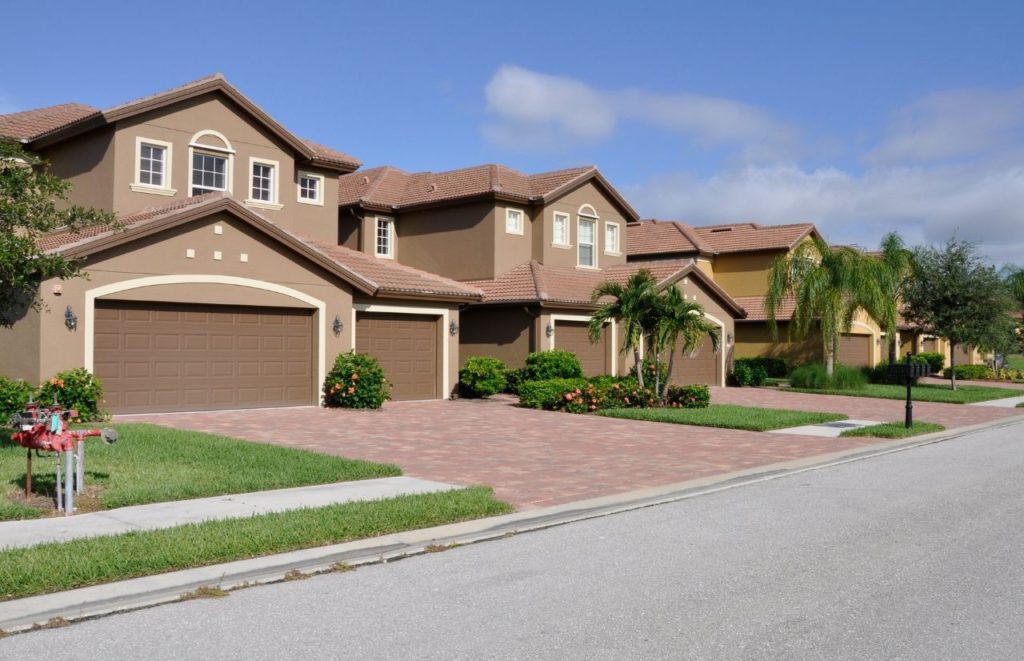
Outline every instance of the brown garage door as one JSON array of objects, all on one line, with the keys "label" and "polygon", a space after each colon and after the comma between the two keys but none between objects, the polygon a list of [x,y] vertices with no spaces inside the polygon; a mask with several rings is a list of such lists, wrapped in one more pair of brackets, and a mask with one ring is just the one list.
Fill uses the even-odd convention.
[{"label": "brown garage door", "polygon": [[94,337],[94,370],[103,382],[109,409],[115,413],[204,410],[316,404],[313,366],[316,360],[312,339],[312,310],[153,303],[97,302]]},{"label": "brown garage door", "polygon": [[963,345],[957,345],[955,348],[955,365],[969,365],[973,363],[970,347]]},{"label": "brown garage door", "polygon": [[926,338],[921,341],[921,353],[926,353],[937,352],[937,340],[934,338]]},{"label": "brown garage door", "polygon": [[671,382],[674,385],[689,385],[693,384],[714,385],[718,384],[719,367],[721,356],[713,350],[710,338],[705,338],[698,352],[692,356],[683,355],[678,349],[675,357]]},{"label": "brown garage door", "polygon": [[871,336],[865,335],[843,334],[840,338],[838,356],[838,362],[848,366],[856,367],[867,366],[870,362],[870,344],[872,340]]},{"label": "brown garage door", "polygon": [[562,321],[556,321],[555,342],[556,348],[566,350],[576,354],[581,364],[585,376],[593,376],[605,374],[610,374],[611,370],[608,361],[610,351],[609,346],[609,331],[607,325],[599,342],[594,343],[590,341],[586,322]]},{"label": "brown garage door", "polygon": [[434,399],[438,397],[437,318],[428,316],[378,313],[359,313],[357,318],[356,341],[356,351],[369,353],[377,358],[386,376],[392,383],[392,399],[397,401],[408,400]]}]

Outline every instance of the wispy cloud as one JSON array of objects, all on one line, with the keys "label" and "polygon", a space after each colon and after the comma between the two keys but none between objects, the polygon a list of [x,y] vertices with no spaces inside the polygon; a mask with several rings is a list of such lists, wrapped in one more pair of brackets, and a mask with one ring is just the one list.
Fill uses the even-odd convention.
[{"label": "wispy cloud", "polygon": [[762,109],[734,100],[684,92],[672,94],[657,93],[639,89],[601,90],[573,78],[546,74],[507,64],[497,71],[485,88],[488,112],[492,119],[484,128],[485,136],[502,146],[526,149],[541,147],[553,148],[597,142],[611,137],[620,122],[636,122],[682,135],[703,146],[733,145],[752,159],[777,157],[790,152],[796,141],[798,132]]}]

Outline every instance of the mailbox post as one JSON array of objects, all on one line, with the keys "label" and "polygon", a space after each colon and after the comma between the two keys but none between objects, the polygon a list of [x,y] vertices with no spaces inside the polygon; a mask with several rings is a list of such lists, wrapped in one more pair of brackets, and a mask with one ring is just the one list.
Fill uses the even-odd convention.
[{"label": "mailbox post", "polygon": [[929,375],[930,369],[927,364],[912,362],[913,353],[907,353],[904,363],[894,363],[889,366],[889,370],[890,374],[905,381],[906,386],[905,427],[909,430],[913,425],[913,413],[912,386],[916,378]]}]

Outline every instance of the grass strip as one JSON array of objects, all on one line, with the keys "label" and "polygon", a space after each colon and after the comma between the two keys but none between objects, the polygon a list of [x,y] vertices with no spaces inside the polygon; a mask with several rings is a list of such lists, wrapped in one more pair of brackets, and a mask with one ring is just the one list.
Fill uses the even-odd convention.
[{"label": "grass strip", "polygon": [[854,429],[845,430],[839,435],[843,437],[874,437],[894,439],[904,438],[946,430],[942,424],[915,421],[910,429],[906,428],[904,422],[885,423]]},{"label": "grass strip", "polygon": [[0,601],[65,590],[159,573],[256,557],[508,513],[514,510],[509,504],[496,500],[490,487],[473,487],[446,492],[405,496],[384,500],[362,502],[254,516],[249,518],[207,522],[160,530],[128,533],[0,551]]},{"label": "grass strip", "polygon": [[[92,509],[106,509],[143,504],[400,475],[401,471],[397,466],[350,459],[268,444],[251,442],[200,432],[167,428],[149,424],[115,424],[120,436],[118,443],[109,447],[93,439],[86,442],[86,486],[99,488],[98,501]],[[18,492],[24,487],[25,449],[12,443],[0,447],[0,520],[32,518],[45,512],[2,497],[4,493]],[[33,458],[33,491],[38,494],[54,494],[54,458]]]},{"label": "grass strip", "polygon": [[847,415],[835,413],[826,413],[718,404],[713,404],[707,408],[699,409],[671,408],[633,409],[613,409],[597,412],[601,416],[647,421],[757,431],[764,431],[848,419]]},{"label": "grass strip", "polygon": [[[945,385],[921,384],[913,387],[913,397],[915,401],[963,404],[1019,396],[1022,392],[1013,389],[983,386],[958,385],[956,392]],[[814,394],[822,394],[902,400],[906,398],[906,387],[899,385],[877,384],[867,384],[860,389],[852,390],[788,388],[779,390],[783,392],[796,392]]]}]

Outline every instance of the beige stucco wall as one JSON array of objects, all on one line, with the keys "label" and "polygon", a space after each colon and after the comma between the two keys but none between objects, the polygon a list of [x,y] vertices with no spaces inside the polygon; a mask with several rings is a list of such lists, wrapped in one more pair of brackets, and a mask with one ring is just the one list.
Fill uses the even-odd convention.
[{"label": "beige stucco wall", "polygon": [[[514,267],[532,260],[532,242],[535,229],[534,224],[531,220],[530,209],[524,205],[520,205],[505,203],[496,203],[493,218],[494,226],[493,273],[490,277],[496,277]],[[509,233],[506,229],[507,209],[515,209],[523,212],[523,234]]]},{"label": "beige stucco wall", "polygon": [[[544,264],[560,266],[577,266],[578,226],[579,211],[583,205],[588,204],[594,208],[599,218],[597,225],[597,267],[604,268],[626,262],[626,225],[627,221],[611,198],[592,182],[588,182],[546,205],[538,215],[535,226],[542,222],[543,230],[534,241],[536,258]],[[567,213],[570,217],[570,248],[552,245],[554,217],[555,212]],[[610,254],[605,243],[605,227],[606,223],[615,223],[619,225],[620,250],[618,254]]]},{"label": "beige stucco wall", "polygon": [[758,357],[777,357],[786,359],[792,366],[812,362],[821,362],[823,349],[820,334],[813,333],[803,340],[790,340],[789,335],[789,322],[779,322],[777,339],[773,338],[765,321],[748,321],[738,320],[735,326],[736,343],[735,350],[735,358]]},{"label": "beige stucco wall", "polygon": [[[40,329],[43,312],[29,308],[10,328],[0,325],[0,375],[13,379],[21,379],[34,384],[41,379],[39,366],[40,358]],[[57,313],[62,323],[65,308],[60,306],[59,310],[52,309],[44,311],[50,314]]]},{"label": "beige stucco wall", "polygon": [[772,263],[783,251],[770,252],[744,253],[719,255],[714,258],[713,269],[714,281],[732,296],[759,296],[767,294],[768,284],[768,274]]}]

